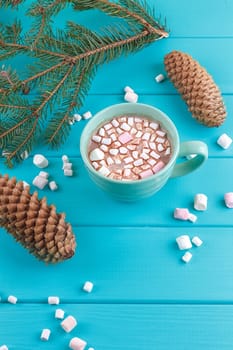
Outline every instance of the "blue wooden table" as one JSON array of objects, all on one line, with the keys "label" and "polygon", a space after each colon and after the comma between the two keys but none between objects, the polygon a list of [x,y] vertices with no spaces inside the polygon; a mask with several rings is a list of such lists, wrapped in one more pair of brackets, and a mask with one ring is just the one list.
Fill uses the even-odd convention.
[{"label": "blue wooden table", "polygon": [[[55,193],[47,189],[38,192],[40,197],[46,196],[49,203],[54,203],[60,211],[65,212],[67,219],[72,225],[77,238],[78,246],[75,256],[70,260],[57,265],[48,266],[38,261],[1,228],[0,261],[0,345],[5,344],[12,350],[53,349],[59,350],[68,349],[69,340],[75,336],[85,339],[96,350],[170,350],[233,349],[233,211],[224,206],[223,193],[233,191],[232,159],[233,149],[223,150],[216,143],[217,138],[224,132],[233,138],[233,18],[233,2],[229,0],[188,1],[184,0],[148,0],[167,21],[170,32],[169,38],[155,43],[135,54],[120,58],[106,65],[100,67],[80,113],[90,110],[93,114],[110,105],[123,102],[123,88],[129,84],[139,95],[139,102],[150,104],[162,110],[170,116],[177,126],[182,141],[198,139],[207,143],[209,150],[209,159],[200,169],[188,176],[170,180],[160,192],[145,200],[129,204],[115,201],[96,187],[89,178],[80,157],[79,144],[80,135],[87,121],[82,121],[73,125],[69,139],[64,146],[55,152],[38,146],[24,163],[9,170],[1,160],[0,171],[24,180],[31,184],[38,170],[32,163],[33,154],[42,153],[49,159],[48,171],[60,188]],[[189,53],[207,69],[221,89],[228,113],[226,122],[219,128],[210,129],[197,123],[191,116],[180,96],[168,80],[158,85],[153,78],[160,73],[164,73],[163,59],[165,54],[175,49]],[[70,334],[66,334],[54,317],[55,306],[47,304],[47,297],[54,294],[60,297],[62,309],[78,318],[78,327]],[[205,242],[201,248],[192,248],[193,258],[188,265],[181,261],[182,252],[178,250],[174,239],[181,234],[197,235]],[[103,23],[100,12],[81,13],[76,17],[67,9],[60,18],[61,22],[69,18],[86,25]],[[199,217],[196,224],[174,220],[172,215],[175,207],[187,207]],[[196,212],[193,208],[193,198],[196,193],[205,193],[208,197],[208,211]],[[74,176],[70,178],[63,176],[61,157],[67,153],[74,166]],[[10,21],[16,16],[22,16],[29,1],[18,11],[3,11],[0,15],[2,21]],[[49,342],[41,342],[40,333],[43,328],[50,328],[52,332]],[[94,283],[92,294],[85,293],[81,288],[87,279]],[[13,60],[16,70],[23,71],[25,62],[20,58]],[[6,301],[9,295],[16,295],[19,303],[12,305]]]}]

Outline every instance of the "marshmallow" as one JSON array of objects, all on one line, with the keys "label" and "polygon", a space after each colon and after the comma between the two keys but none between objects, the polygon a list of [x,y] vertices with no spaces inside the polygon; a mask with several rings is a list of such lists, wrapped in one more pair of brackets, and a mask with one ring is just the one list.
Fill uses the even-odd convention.
[{"label": "marshmallow", "polygon": [[50,190],[54,191],[58,189],[58,187],[55,181],[51,181],[50,180],[49,185]]},{"label": "marshmallow", "polygon": [[165,76],[162,74],[160,74],[156,76],[155,79],[156,82],[159,83],[165,80]]},{"label": "marshmallow", "polygon": [[16,297],[12,295],[10,295],[7,300],[8,300],[8,302],[12,304],[16,304],[18,300],[17,297]]},{"label": "marshmallow", "polygon": [[221,135],[217,140],[217,144],[224,149],[228,149],[230,146],[232,142],[232,139],[225,133]]},{"label": "marshmallow", "polygon": [[190,212],[188,219],[190,221],[193,223],[195,223],[197,220],[197,216],[191,213]]},{"label": "marshmallow", "polygon": [[92,138],[93,141],[97,143],[101,142],[102,137],[98,135],[93,135]]},{"label": "marshmallow", "polygon": [[60,301],[59,297],[55,296],[49,296],[48,299],[48,304],[53,305],[57,305],[61,302]]},{"label": "marshmallow", "polygon": [[50,329],[43,329],[41,333],[40,339],[46,341],[48,341],[51,333]]},{"label": "marshmallow", "polygon": [[87,342],[77,337],[75,337],[71,339],[69,345],[70,349],[75,350],[84,350],[87,344]]},{"label": "marshmallow", "polygon": [[182,235],[178,237],[177,236],[176,241],[178,246],[180,250],[184,250],[192,248],[192,244],[190,240],[190,237],[187,235]]},{"label": "marshmallow", "polygon": [[76,113],[73,115],[75,121],[79,122],[80,121],[82,120],[82,116],[80,114]]},{"label": "marshmallow", "polygon": [[125,144],[132,140],[133,139],[131,135],[127,132],[122,133],[118,138],[119,140],[122,144]]},{"label": "marshmallow", "polygon": [[55,314],[55,318],[58,319],[63,319],[64,318],[64,314],[65,314],[64,310],[60,309],[56,309]]},{"label": "marshmallow", "polygon": [[8,350],[8,349],[7,345],[3,344],[5,345],[0,346],[0,350]]},{"label": "marshmallow", "polygon": [[229,208],[233,208],[233,192],[227,192],[229,193],[225,193],[224,197],[225,205]]},{"label": "marshmallow", "polygon": [[158,161],[160,162],[156,163],[152,169],[154,173],[156,173],[162,169],[165,165],[163,161]]},{"label": "marshmallow", "polygon": [[62,158],[63,163],[68,163],[69,161],[69,159],[67,155],[63,155]]},{"label": "marshmallow", "polygon": [[196,236],[192,238],[192,243],[198,247],[202,245],[203,243],[203,241],[197,236]]},{"label": "marshmallow", "polygon": [[106,167],[104,165],[98,170],[101,175],[102,173],[102,175],[107,177],[110,173],[110,170]]},{"label": "marshmallow", "polygon": [[92,161],[96,161],[103,160],[105,156],[104,157],[104,152],[100,149],[99,148],[95,148],[95,149],[91,151],[90,156],[90,160]]},{"label": "marshmallow", "polygon": [[30,184],[29,184],[25,181],[23,181],[23,185],[24,189],[29,186],[30,188]]},{"label": "marshmallow", "polygon": [[124,88],[124,92],[127,93],[127,92],[134,93],[134,91],[131,87],[127,86]]},{"label": "marshmallow", "polygon": [[207,210],[207,203],[208,199],[206,195],[204,194],[196,194],[194,200],[194,208],[199,211],[203,211]]},{"label": "marshmallow", "polygon": [[22,155],[20,155],[22,159],[27,159],[29,156],[29,154],[27,150],[25,150],[25,151],[20,154]]},{"label": "marshmallow", "polygon": [[36,176],[33,180],[33,182],[32,182],[34,186],[35,186],[42,190],[48,183],[48,180],[44,177],[40,176]]},{"label": "marshmallow", "polygon": [[188,263],[192,258],[192,254],[190,252],[186,252],[182,257],[182,260],[186,263]]},{"label": "marshmallow", "polygon": [[64,169],[64,175],[67,176],[73,176],[73,170],[71,169]]},{"label": "marshmallow", "polygon": [[83,290],[89,293],[92,291],[93,287],[94,286],[92,282],[88,281],[86,281],[83,286]]},{"label": "marshmallow", "polygon": [[126,92],[124,98],[126,102],[136,103],[138,100],[138,95],[136,93],[132,92]]},{"label": "marshmallow", "polygon": [[39,154],[35,154],[37,155],[34,155],[33,160],[33,164],[38,167],[40,168],[44,168],[48,166],[48,162],[47,157],[46,159],[43,155]]},{"label": "marshmallow", "polygon": [[38,176],[43,177],[46,179],[48,179],[49,175],[49,173],[44,171],[40,171]]},{"label": "marshmallow", "polygon": [[186,208],[176,208],[174,211],[174,218],[176,219],[183,220],[185,221],[189,219],[189,214],[190,216],[189,210]]},{"label": "marshmallow", "polygon": [[88,112],[83,113],[82,117],[84,118],[82,119],[86,119],[84,120],[89,119],[92,117],[92,113],[90,111],[86,111]]},{"label": "marshmallow", "polygon": [[61,323],[61,326],[64,330],[65,331],[68,333],[72,331],[77,325],[77,320],[72,316],[71,315],[67,316]]},{"label": "marshmallow", "polygon": [[70,162],[65,162],[63,165],[62,169],[65,170],[66,169],[70,169],[68,170],[72,169],[72,163]]}]

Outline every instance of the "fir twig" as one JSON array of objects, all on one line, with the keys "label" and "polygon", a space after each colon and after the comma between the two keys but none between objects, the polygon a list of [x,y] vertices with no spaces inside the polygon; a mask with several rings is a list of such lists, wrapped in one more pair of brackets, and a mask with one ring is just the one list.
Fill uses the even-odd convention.
[{"label": "fir twig", "polygon": [[[23,37],[21,25],[18,21],[10,26],[1,25],[0,32],[0,60],[22,53],[37,59],[36,63],[28,68],[28,76],[20,80],[15,72],[10,69],[3,69],[0,75],[0,91],[2,95],[0,99],[0,146],[4,152],[8,166],[12,166],[14,161],[22,161],[22,154],[26,149],[29,153],[37,141],[43,135],[44,141],[54,147],[60,146],[66,139],[70,130],[69,120],[74,110],[82,107],[84,100],[96,71],[98,65],[102,64],[122,55],[138,50],[150,43],[169,36],[164,27],[155,17],[153,9],[149,9],[148,5],[137,0],[120,0],[116,1],[98,0],[40,0],[31,5],[27,13],[34,18],[34,23],[28,33]],[[100,29],[98,33],[72,22],[68,22],[66,28],[62,31],[55,31],[50,28],[52,18],[69,4],[73,5],[74,10],[98,9],[110,16],[115,16],[124,20],[122,24]],[[31,102],[21,97],[21,93],[29,93],[34,86],[39,92],[38,97]],[[0,2],[0,7],[13,7],[23,2],[19,0],[11,1],[5,0]],[[59,103],[59,113],[54,108],[55,102]],[[46,117],[47,113],[50,107],[51,117]]]}]

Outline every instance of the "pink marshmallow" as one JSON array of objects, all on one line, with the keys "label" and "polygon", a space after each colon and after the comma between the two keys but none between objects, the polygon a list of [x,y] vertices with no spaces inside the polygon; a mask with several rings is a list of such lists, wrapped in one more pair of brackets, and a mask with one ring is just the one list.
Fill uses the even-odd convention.
[{"label": "pink marshmallow", "polygon": [[163,161],[160,161],[156,164],[155,165],[152,170],[153,170],[154,173],[156,173],[162,169],[165,165]]},{"label": "pink marshmallow", "polygon": [[189,219],[190,214],[188,209],[186,208],[176,208],[174,211],[174,218],[182,220],[184,220],[184,221]]},{"label": "pink marshmallow", "polygon": [[149,170],[146,170],[140,173],[139,175],[141,179],[148,177],[152,175],[153,175],[153,173],[151,169],[147,169]]},{"label": "pink marshmallow", "polygon": [[125,144],[133,139],[131,135],[127,132],[124,132],[122,135],[121,133],[118,139],[122,144]]},{"label": "pink marshmallow", "polygon": [[227,194],[226,192],[224,196],[225,204],[228,208],[233,208],[233,192],[228,192]]}]

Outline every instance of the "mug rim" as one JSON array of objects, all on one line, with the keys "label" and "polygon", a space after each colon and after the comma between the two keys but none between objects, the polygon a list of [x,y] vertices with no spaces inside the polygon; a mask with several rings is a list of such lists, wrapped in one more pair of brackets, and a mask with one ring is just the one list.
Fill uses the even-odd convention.
[{"label": "mug rim", "polygon": [[[83,161],[88,170],[102,179],[106,180],[110,183],[119,184],[123,186],[136,184],[137,183],[145,183],[156,177],[161,175],[166,172],[168,167],[172,166],[175,162],[179,153],[180,143],[179,135],[176,127],[170,117],[161,110],[151,105],[142,103],[117,103],[104,108],[96,113],[88,122],[84,128],[81,134],[80,141],[80,154]],[[105,123],[105,122],[114,118],[114,116],[121,115],[122,113],[115,114],[107,118],[103,118],[97,125],[95,124],[97,119],[109,111],[121,108],[127,106],[127,108],[132,107],[137,109],[137,107],[141,108],[150,109],[155,112],[159,113],[173,131],[175,135],[175,140],[172,138],[171,142],[175,143],[175,149],[173,143],[172,155],[169,161],[159,172],[149,176],[143,179],[131,180],[126,181],[109,178],[103,175],[96,170],[91,164],[88,158],[87,153],[87,147],[85,147],[90,138],[85,136],[87,132],[91,131],[90,134],[99,128],[101,124]],[[123,112],[126,114],[134,113],[143,116],[143,113],[137,112],[137,110]],[[150,118],[150,115],[144,113],[146,117]],[[170,133],[166,126],[164,129]],[[163,124],[163,120],[161,123]]]}]

